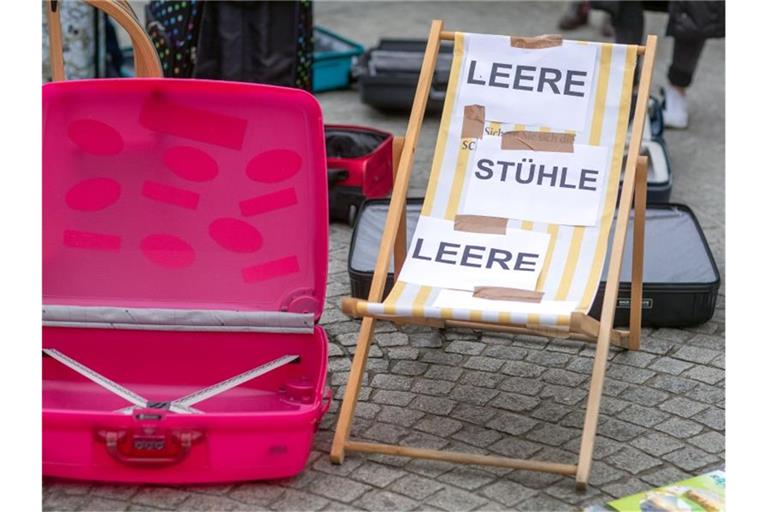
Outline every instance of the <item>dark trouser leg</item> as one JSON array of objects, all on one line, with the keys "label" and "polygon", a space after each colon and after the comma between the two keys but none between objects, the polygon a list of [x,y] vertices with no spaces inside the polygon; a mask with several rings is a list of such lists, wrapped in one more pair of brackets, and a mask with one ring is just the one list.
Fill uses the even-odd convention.
[{"label": "dark trouser leg", "polygon": [[612,19],[615,35],[615,42],[621,44],[641,44],[643,39],[644,29],[644,21],[643,6],[642,2],[627,1],[619,3],[617,11],[613,14]]},{"label": "dark trouser leg", "polygon": [[706,40],[704,39],[675,39],[672,62],[668,70],[667,76],[670,84],[682,88],[686,88],[690,85]]}]

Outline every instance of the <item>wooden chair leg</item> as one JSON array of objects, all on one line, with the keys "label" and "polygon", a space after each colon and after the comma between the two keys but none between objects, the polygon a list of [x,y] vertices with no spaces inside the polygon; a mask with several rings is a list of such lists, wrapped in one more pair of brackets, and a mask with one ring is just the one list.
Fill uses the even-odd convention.
[{"label": "wooden chair leg", "polygon": [[46,4],[46,13],[48,26],[49,44],[50,65],[52,81],[61,81],[65,80],[65,71],[63,59],[62,34],[61,30],[60,11],[62,2],[53,3],[49,0]]},{"label": "wooden chair leg", "polygon": [[376,322],[373,317],[365,317],[362,322],[355,353],[346,386],[343,400],[340,410],[330,454],[331,461],[336,464],[343,463],[347,444],[350,435],[352,423],[365,369]]},{"label": "wooden chair leg", "polygon": [[[405,203],[397,229],[394,246],[394,276],[396,282],[406,257],[407,235],[407,197]],[[393,144],[393,181],[396,180],[397,174],[404,144],[404,137],[394,137]]]},{"label": "wooden chair leg", "polygon": [[639,350],[641,339],[641,325],[643,294],[643,271],[644,243],[646,208],[648,158],[644,156],[639,156],[637,165],[634,204],[632,271],[630,306],[630,333],[628,350]]}]

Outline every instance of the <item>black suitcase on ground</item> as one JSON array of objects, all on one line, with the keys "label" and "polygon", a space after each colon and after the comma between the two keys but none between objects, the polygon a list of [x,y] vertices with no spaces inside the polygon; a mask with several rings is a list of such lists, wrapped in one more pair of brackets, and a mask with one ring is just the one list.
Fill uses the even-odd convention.
[{"label": "black suitcase on ground", "polygon": [[[648,204],[647,214],[644,265],[643,308],[642,325],[652,327],[681,327],[707,322],[713,315],[720,282],[719,272],[700,226],[693,212],[686,206],[678,204]],[[389,200],[374,200],[365,203],[357,218],[351,242],[348,263],[352,297],[367,298],[379,249],[380,239],[389,205]],[[615,320],[615,326],[628,326],[631,278],[632,227],[630,222],[624,254]],[[414,231],[423,199],[409,199],[407,205],[408,241]],[[605,281],[601,281],[590,314],[598,318],[604,295]],[[390,266],[385,295],[392,288],[393,278]],[[603,278],[607,271],[606,263]]]},{"label": "black suitcase on ground", "polygon": [[[412,107],[426,44],[426,40],[382,39],[376,47],[369,49],[359,58],[353,74],[357,77],[361,101],[375,108],[383,110],[409,111]],[[437,113],[441,112],[449,78],[453,54],[452,44],[443,44],[440,48],[434,77],[427,107],[428,112]]]}]

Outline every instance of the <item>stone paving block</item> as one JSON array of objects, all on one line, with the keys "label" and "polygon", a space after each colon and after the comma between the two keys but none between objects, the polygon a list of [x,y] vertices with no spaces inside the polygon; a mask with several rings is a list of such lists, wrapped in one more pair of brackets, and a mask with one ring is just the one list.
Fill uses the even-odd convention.
[{"label": "stone paving block", "polygon": [[693,416],[692,419],[705,425],[713,429],[721,431],[725,430],[725,412],[722,408],[716,407],[711,407]]},{"label": "stone paving block", "polygon": [[669,398],[669,394],[652,388],[645,385],[640,386],[632,386],[627,388],[620,396],[620,398],[642,405],[649,406],[654,406]]},{"label": "stone paving block", "polygon": [[414,393],[404,391],[386,390],[376,390],[373,394],[371,399],[376,403],[386,405],[406,406],[413,401],[416,396]]},{"label": "stone paving block", "polygon": [[692,421],[682,419],[675,417],[673,417],[655,426],[656,430],[666,433],[678,439],[686,439],[700,432],[703,428],[702,426]]},{"label": "stone paving block", "polygon": [[450,486],[442,489],[424,501],[425,503],[436,506],[445,510],[471,510],[481,506],[488,502],[488,500],[469,492]]},{"label": "stone paving block", "polygon": [[501,369],[502,374],[518,377],[532,378],[533,377],[538,377],[547,369],[539,365],[521,361],[507,361]]},{"label": "stone paving block", "polygon": [[424,375],[425,378],[456,381],[460,378],[464,370],[460,368],[450,366],[438,365],[431,365],[428,370]]},{"label": "stone paving block", "polygon": [[542,365],[550,368],[555,367],[564,367],[571,359],[572,355],[555,352],[551,352],[547,350],[540,351],[530,351],[526,359],[528,361],[532,363]]},{"label": "stone paving block", "polygon": [[447,395],[454,387],[456,382],[434,379],[416,378],[411,391],[417,394],[424,395]]},{"label": "stone paving block", "polygon": [[572,509],[568,504],[562,501],[543,494],[537,494],[537,495],[520,503],[515,506],[515,509],[522,512],[560,512]]},{"label": "stone paving block", "polygon": [[718,457],[693,447],[685,447],[681,449],[664,455],[663,459],[679,467],[685,471],[693,472],[709,464],[719,463],[722,460]]},{"label": "stone paving block", "polygon": [[176,489],[171,487],[143,487],[131,498],[131,502],[136,504],[168,509],[173,509],[177,507],[188,497],[188,493],[180,492]]},{"label": "stone paving block", "polygon": [[448,418],[439,416],[428,416],[423,419],[414,425],[414,428],[423,432],[444,437],[448,437],[462,429],[462,422]]},{"label": "stone paving block", "polygon": [[527,348],[531,348],[537,350],[544,350],[549,342],[550,340],[546,337],[529,334],[519,334],[515,335],[512,343],[514,346],[518,346]]},{"label": "stone paving block", "polygon": [[[318,457],[312,466],[313,470],[338,476],[344,476],[348,475],[354,471],[365,462],[365,458],[352,454],[345,458],[344,464],[333,464],[325,453],[324,456]],[[246,484],[244,487],[253,495],[262,497],[263,493],[259,488],[252,484]]]},{"label": "stone paving block", "polygon": [[725,369],[725,356],[726,355],[722,354],[713,359],[710,363],[710,365],[718,368]]},{"label": "stone paving block", "polygon": [[496,415],[497,411],[491,408],[475,406],[470,404],[463,403],[459,403],[451,413],[452,418],[478,425],[484,425]]},{"label": "stone paving block", "polygon": [[272,504],[270,509],[278,511],[294,512],[298,510],[305,511],[313,511],[320,510],[328,504],[328,500],[319,496],[302,491],[289,489],[279,500]]},{"label": "stone paving block", "polygon": [[538,394],[543,389],[544,384],[540,379],[536,378],[506,377],[502,382],[498,389],[506,391],[533,396]]},{"label": "stone paving block", "polygon": [[560,446],[570,440],[580,435],[580,431],[575,429],[567,428],[547,423],[541,423],[526,434],[527,439],[553,446]]},{"label": "stone paving block", "polygon": [[415,361],[419,356],[419,349],[412,347],[393,347],[388,349],[387,350],[387,355],[390,360],[406,360]]},{"label": "stone paving block", "polygon": [[480,447],[485,447],[499,440],[503,436],[496,431],[478,426],[474,425],[464,425],[461,430],[453,434],[453,438],[472,445]]},{"label": "stone paving block", "polygon": [[370,387],[390,390],[405,391],[409,391],[413,385],[414,379],[406,376],[389,374],[377,374],[371,381]]},{"label": "stone paving block", "polygon": [[712,385],[719,382],[725,378],[725,371],[717,368],[697,366],[685,372],[682,376]]},{"label": "stone paving block", "polygon": [[724,336],[708,334],[697,334],[688,340],[687,344],[722,352],[725,348],[725,340]]},{"label": "stone paving block", "polygon": [[605,414],[609,416],[618,416],[620,412],[626,409],[631,403],[627,401],[618,399],[610,396],[603,396],[601,400],[601,406],[600,408],[601,414]]},{"label": "stone paving block", "polygon": [[675,358],[700,364],[707,364],[723,352],[691,345],[686,345],[678,349],[671,354]]},{"label": "stone paving block", "polygon": [[43,505],[43,510],[48,511],[71,511],[80,510],[90,499],[89,495],[70,495],[58,492],[55,492],[44,498]]},{"label": "stone paving block", "polygon": [[546,385],[540,393],[540,398],[550,398],[556,402],[567,405],[575,405],[581,402],[587,395],[587,391],[582,389],[556,385]]},{"label": "stone paving block", "polygon": [[387,491],[373,491],[358,499],[355,503],[356,508],[365,510],[376,511],[401,511],[412,510],[418,506],[418,502],[404,496]]},{"label": "stone paving block", "polygon": [[639,476],[639,478],[649,484],[649,488],[657,487],[688,479],[692,477],[693,475],[680,469],[670,465],[666,465],[662,468]]},{"label": "stone paving block", "polygon": [[406,476],[400,479],[390,486],[390,490],[420,501],[445,487],[445,484],[433,479],[411,474],[407,474]]},{"label": "stone paving block", "polygon": [[420,348],[441,348],[443,344],[443,340],[440,332],[434,329],[422,329],[412,332],[405,328],[408,327],[416,327],[414,326],[405,326],[403,330],[408,334],[410,346]]},{"label": "stone paving block", "polygon": [[138,492],[139,488],[137,486],[102,484],[92,486],[90,494],[108,499],[120,501],[128,501],[132,496]]},{"label": "stone paving block", "polygon": [[440,476],[438,480],[447,484],[467,490],[473,491],[498,479],[496,475],[470,466],[459,465],[454,469]]},{"label": "stone paving block", "polygon": [[345,356],[345,354],[339,345],[338,345],[334,343],[329,343],[328,346],[328,357]]},{"label": "stone paving block", "polygon": [[487,426],[498,431],[513,435],[518,435],[526,433],[534,427],[538,422],[526,416],[504,412],[500,412],[494,419],[487,423]]},{"label": "stone paving block", "polygon": [[504,392],[500,394],[490,402],[490,406],[514,412],[523,412],[530,411],[538,406],[541,401],[536,398],[524,395]]},{"label": "stone paving block", "polygon": [[528,498],[535,496],[537,492],[514,482],[502,480],[494,483],[484,488],[481,492],[482,495],[498,502],[508,507],[512,507]]},{"label": "stone paving block", "polygon": [[672,437],[662,433],[653,432],[642,436],[632,441],[631,445],[639,449],[644,452],[657,457],[678,449],[683,447],[685,444]]},{"label": "stone paving block", "polygon": [[688,442],[693,445],[703,450],[713,454],[722,454],[725,449],[725,437],[722,433],[714,431],[709,431],[688,439]]},{"label": "stone paving block", "polygon": [[628,472],[634,475],[659,465],[663,463],[658,458],[650,456],[631,446],[607,456],[604,461],[620,469]]},{"label": "stone paving block", "polygon": [[444,415],[450,414],[453,409],[457,404],[455,401],[445,397],[423,396],[418,396],[410,406],[414,409],[433,414]]},{"label": "stone paving block", "polygon": [[657,360],[650,365],[649,365],[648,369],[662,372],[674,375],[678,375],[693,366],[693,364],[685,361],[683,361],[669,357],[662,357]]},{"label": "stone paving block", "polygon": [[653,332],[651,337],[671,341],[678,345],[684,345],[689,340],[695,336],[690,333],[679,329],[667,328],[660,328]]},{"label": "stone paving block", "polygon": [[507,436],[494,443],[488,447],[489,451],[494,454],[513,458],[528,459],[541,450],[541,445],[515,437],[511,437]]},{"label": "stone paving block", "polygon": [[366,492],[373,488],[368,485],[353,481],[348,478],[322,473],[310,483],[307,489],[310,492],[320,496],[345,503],[349,503],[356,499]]},{"label": "stone paving block", "polygon": [[447,449],[450,442],[448,438],[427,433],[413,430],[399,443],[405,446],[410,446],[419,448],[441,450]]},{"label": "stone paving block", "polygon": [[651,362],[657,358],[656,354],[638,351],[626,351],[617,354],[611,362],[615,363],[644,368],[648,366]]},{"label": "stone paving block", "polygon": [[643,434],[647,430],[636,425],[624,421],[606,417],[600,417],[597,431],[608,438],[618,441],[624,442],[629,441]]},{"label": "stone paving block", "polygon": [[482,406],[488,403],[492,399],[498,395],[498,391],[486,388],[482,388],[469,385],[457,385],[450,393],[451,398],[452,398],[460,403],[467,403]]},{"label": "stone paving block", "polygon": [[[607,456],[618,451],[626,446],[626,443],[619,442],[598,434],[596,437],[593,454],[593,458],[596,460],[602,460]],[[580,447],[581,439],[580,436],[566,443],[561,447],[576,454],[580,453]],[[577,428],[581,428],[584,424],[580,424]]]},{"label": "stone paving block", "polygon": [[589,375],[591,375],[593,368],[594,363],[594,359],[592,358],[573,356],[569,362],[566,366],[566,369],[572,371]]},{"label": "stone paving block", "polygon": [[501,383],[505,378],[504,376],[497,373],[491,373],[479,371],[472,371],[470,372],[466,372],[462,377],[460,381],[463,384],[487,388],[497,389]]},{"label": "stone paving block", "polygon": [[615,497],[618,498],[631,495],[648,490],[648,484],[637,478],[631,478],[624,482],[619,482],[602,487],[602,490]]},{"label": "stone paving block", "polygon": [[487,372],[494,372],[499,370],[505,363],[503,360],[482,356],[470,356],[463,365],[464,368],[484,371]]},{"label": "stone paving block", "polygon": [[[183,510],[188,511],[209,511],[213,510],[220,511],[235,511],[250,512],[258,510],[268,510],[268,507],[263,507],[245,504],[229,498],[225,496],[217,496],[193,493],[189,497],[182,505]],[[91,508],[91,510],[111,510],[103,508]]]},{"label": "stone paving block", "polygon": [[410,376],[414,376],[423,375],[429,367],[426,363],[415,361],[397,361],[392,368],[392,373]]},{"label": "stone paving block", "polygon": [[561,475],[549,473],[529,471],[518,471],[520,470],[511,472],[505,477],[524,486],[531,489],[544,490],[563,478]]},{"label": "stone paving block", "polygon": [[378,417],[378,420],[383,422],[390,423],[406,427],[410,427],[425,415],[423,412],[396,406],[385,406],[382,407]]},{"label": "stone paving block", "polygon": [[457,340],[449,343],[445,349],[446,352],[451,353],[455,353],[467,355],[479,355],[488,346],[484,343],[473,341],[465,341]]},{"label": "stone paving block", "polygon": [[[280,498],[286,492],[286,488],[267,484],[253,483],[239,484],[227,493],[228,497],[239,502],[252,506],[266,507]],[[357,465],[352,460],[352,469]],[[327,460],[328,456],[320,458]],[[314,475],[314,472],[307,471],[309,473]]]},{"label": "stone paving block", "polygon": [[[377,359],[383,357],[383,352],[380,347],[376,345],[372,345],[369,349],[368,357],[373,359]],[[349,354],[352,355],[356,354],[357,345],[351,345],[353,346],[346,347]]]},{"label": "stone paving block", "polygon": [[530,416],[539,419],[552,423],[556,423],[570,412],[573,409],[553,402],[545,402],[538,407],[538,408],[531,412]]},{"label": "stone paving block", "polygon": [[562,369],[554,368],[546,370],[541,376],[541,379],[547,383],[567,386],[577,386],[586,381],[589,377],[585,375]]},{"label": "stone paving block", "polygon": [[620,415],[620,419],[642,426],[653,426],[670,417],[670,415],[657,409],[633,404],[623,410]]},{"label": "stone paving block", "polygon": [[350,370],[351,366],[351,360],[346,357],[338,357],[328,360],[328,371],[333,373],[337,372],[346,371]]},{"label": "stone paving block", "polygon": [[655,388],[666,391],[673,394],[684,394],[695,388],[698,384],[697,382],[686,378],[668,375],[659,375],[647,384]]},{"label": "stone paving block", "polygon": [[[592,465],[589,480],[590,485],[601,488],[606,484],[624,479],[628,477],[629,473],[600,461],[594,461]],[[570,479],[571,485],[574,485],[574,479]]]},{"label": "stone paving block", "polygon": [[348,324],[335,324],[338,325],[345,325],[350,328],[350,331],[346,333],[335,335],[334,338],[335,342],[347,347],[356,345],[359,332],[359,325],[357,325],[346,323]]},{"label": "stone paving block", "polygon": [[452,353],[447,353],[441,349],[439,350],[422,350],[421,358],[420,359],[422,362],[442,365],[449,367],[459,366],[464,357],[463,355]]},{"label": "stone paving block", "polygon": [[528,354],[528,350],[516,347],[505,345],[489,345],[482,354],[488,357],[506,360],[523,360]]},{"label": "stone paving block", "polygon": [[660,405],[659,408],[663,410],[685,418],[689,418],[707,408],[707,405],[682,397],[674,397]]},{"label": "stone paving block", "polygon": [[366,460],[365,462],[356,468],[349,476],[353,479],[378,488],[383,488],[407,474],[404,470],[381,464],[374,463]]},{"label": "stone paving block", "polygon": [[612,378],[632,384],[642,384],[654,376],[654,372],[641,368],[619,364],[612,362],[608,367],[606,375]]},{"label": "stone paving block", "polygon": [[409,434],[410,430],[401,426],[384,423],[374,423],[371,427],[366,430],[364,436],[368,439],[385,443],[395,444],[402,438]]},{"label": "stone paving block", "polygon": [[379,346],[384,347],[404,346],[408,344],[408,336],[404,333],[397,331],[386,333],[381,333],[376,335],[376,342]]},{"label": "stone paving block", "polygon": [[433,460],[428,460],[412,459],[404,466],[407,471],[426,477],[434,479],[447,472],[455,468],[455,464],[449,462]]},{"label": "stone paving block", "polygon": [[550,341],[547,345],[547,350],[548,350],[570,354],[576,354],[580,352],[582,343],[574,340],[560,339],[555,338]]},{"label": "stone paving block", "polygon": [[606,378],[604,382],[603,393],[606,396],[611,396],[623,398],[622,394],[631,386],[624,382],[609,378]]},{"label": "stone paving block", "polygon": [[[120,501],[97,497],[91,497],[83,506],[82,510],[97,511],[104,511],[115,512],[126,511],[130,506],[128,502]],[[43,510],[49,510],[45,506]]]}]

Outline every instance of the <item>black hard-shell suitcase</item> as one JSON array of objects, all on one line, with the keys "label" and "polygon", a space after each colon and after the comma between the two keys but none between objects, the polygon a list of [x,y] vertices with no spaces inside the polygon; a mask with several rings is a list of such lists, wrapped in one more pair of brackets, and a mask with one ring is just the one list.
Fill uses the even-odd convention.
[{"label": "black hard-shell suitcase", "polygon": [[[642,325],[652,327],[682,327],[707,322],[713,315],[720,282],[720,276],[705,237],[693,212],[686,206],[679,204],[649,204],[647,208],[644,265],[643,306]],[[365,202],[356,222],[351,241],[348,263],[352,296],[367,299],[389,203],[388,199]],[[615,326],[628,326],[631,279],[632,222],[630,222],[624,254],[615,320]],[[409,242],[422,206],[423,199],[407,199],[407,227]],[[590,314],[598,318],[604,295],[605,282],[601,281]],[[394,284],[391,263],[385,291],[385,296]],[[608,269],[605,264],[603,279]]]},{"label": "black hard-shell suitcase", "polygon": [[[353,72],[357,79],[362,102],[381,110],[407,111],[411,109],[420,72],[426,44],[426,40],[392,39],[382,39],[376,47],[369,49],[360,57]],[[441,112],[449,77],[453,54],[452,44],[445,44],[440,46],[433,83],[431,87],[427,109],[431,113]]]},{"label": "black hard-shell suitcase", "polygon": [[[672,186],[672,174],[666,145],[663,139],[644,140],[641,145],[640,154],[648,157],[647,186],[647,199],[648,203],[667,203],[670,198]],[[626,161],[626,154],[624,158]]]}]

